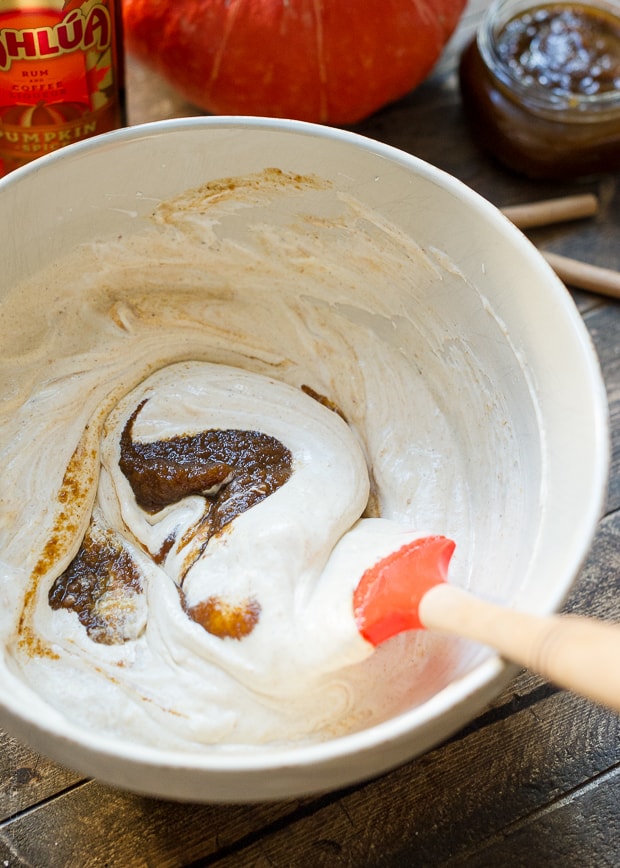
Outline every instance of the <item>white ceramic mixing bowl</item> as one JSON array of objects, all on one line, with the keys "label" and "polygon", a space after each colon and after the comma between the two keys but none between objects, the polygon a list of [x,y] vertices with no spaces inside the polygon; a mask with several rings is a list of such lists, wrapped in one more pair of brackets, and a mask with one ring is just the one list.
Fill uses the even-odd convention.
[{"label": "white ceramic mixing bowl", "polygon": [[[327,180],[337,192],[355,198],[433,255],[459,282],[436,281],[416,289],[415,304],[405,297],[389,321],[364,310],[369,325],[387,344],[399,340],[398,350],[410,364],[412,381],[444,367],[442,412],[453,440],[440,436],[434,466],[453,464],[466,498],[471,556],[461,577],[474,591],[540,614],[560,608],[590,546],[604,499],[608,460],[607,404],[596,357],[584,326],[567,291],[532,245],[492,206],[461,183],[410,155],[346,132],[286,121],[239,118],[203,118],[171,121],[122,130],[42,158],[0,182],[0,306],[11,286],[84,242],[134,233],[159,202],[215,179],[258,172],[270,167]],[[381,773],[429,749],[473,718],[508,680],[514,670],[491,652],[456,643],[444,657],[422,668],[407,707],[372,727],[316,744],[280,746],[255,752],[248,748],[165,750],[100,735],[50,710],[19,679],[5,658],[0,665],[0,722],[10,732],[57,761],[121,787],[163,797],[202,801],[236,801],[284,798],[338,787]],[[263,212],[260,219],[280,225],[296,218],[275,199],[272,214]],[[467,352],[475,363],[467,372],[459,362]],[[416,420],[411,412],[411,444],[416,447]],[[376,273],[376,298],[382,297],[382,276]]]}]

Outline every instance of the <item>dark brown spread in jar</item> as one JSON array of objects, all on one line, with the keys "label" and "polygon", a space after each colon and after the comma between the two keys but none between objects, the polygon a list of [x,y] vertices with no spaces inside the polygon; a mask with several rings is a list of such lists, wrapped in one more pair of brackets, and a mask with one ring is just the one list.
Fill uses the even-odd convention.
[{"label": "dark brown spread in jar", "polygon": [[602,11],[575,4],[551,4],[526,11],[509,21],[497,36],[497,53],[502,62],[526,84],[533,82],[556,93],[568,96],[579,94],[592,95],[620,89],[620,23]]},{"label": "dark brown spread in jar", "polygon": [[567,178],[620,169],[620,18],[612,5],[605,2],[527,4],[513,0],[502,0],[491,7],[475,38],[463,53],[460,66],[460,78],[463,103],[474,133],[481,146],[510,168],[534,178]]}]

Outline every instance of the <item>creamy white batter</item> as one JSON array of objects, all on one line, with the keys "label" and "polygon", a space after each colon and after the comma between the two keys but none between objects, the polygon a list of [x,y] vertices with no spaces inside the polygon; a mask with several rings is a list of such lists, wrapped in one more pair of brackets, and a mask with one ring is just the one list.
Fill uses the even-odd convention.
[{"label": "creamy white batter", "polygon": [[[314,201],[329,194],[320,180],[269,173],[200,189],[163,206],[131,236],[93,243],[12,291],[0,308],[2,342],[0,442],[3,482],[0,522],[2,612],[0,629],[10,666],[46,701],[78,722],[105,733],[166,747],[195,749],[198,744],[257,744],[331,737],[378,721],[429,694],[416,692],[416,677],[425,668],[448,666],[454,644],[422,633],[397,637],[375,652],[356,632],[350,595],[366,566],[421,533],[443,533],[458,541],[453,574],[466,583],[481,523],[472,518],[486,494],[470,490],[468,462],[496,452],[492,439],[515,440],[514,426],[485,373],[485,363],[460,335],[458,322],[464,306],[491,336],[501,331],[481,299],[439,251],[423,251],[398,230],[350,198],[331,194],[331,214],[318,216]],[[192,603],[215,593],[236,601],[257,597],[262,611],[255,629],[242,639],[212,636],[187,616],[178,593],[181,560],[173,551],[162,565],[153,559],[171,527],[192,529],[202,506],[193,496],[153,519],[138,508],[118,465],[119,436],[127,419],[144,396],[150,398],[136,422],[134,436],[145,440],[219,427],[259,430],[279,438],[294,454],[293,476],[281,489],[234,520],[230,532],[212,540],[184,580],[184,593]],[[50,609],[48,590],[75,555],[93,512],[100,527],[118,531],[142,575],[143,593],[127,599],[122,643],[93,642],[73,611]],[[339,407],[348,422],[300,391],[305,384]],[[471,405],[465,415],[449,403],[461,383]],[[503,534],[502,518],[491,511],[482,524],[484,532]],[[454,295],[443,319],[430,300],[439,292]],[[287,203],[276,226],[270,219],[270,203],[278,196]]]}]

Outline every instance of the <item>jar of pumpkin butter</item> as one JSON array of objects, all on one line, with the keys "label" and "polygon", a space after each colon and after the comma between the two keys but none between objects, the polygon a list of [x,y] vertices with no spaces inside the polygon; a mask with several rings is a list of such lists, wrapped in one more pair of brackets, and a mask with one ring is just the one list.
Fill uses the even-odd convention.
[{"label": "jar of pumpkin butter", "polygon": [[478,144],[509,168],[532,178],[565,179],[620,169],[620,0],[534,3],[530,0],[496,0],[488,10],[475,37],[463,52],[459,70],[463,106]]}]

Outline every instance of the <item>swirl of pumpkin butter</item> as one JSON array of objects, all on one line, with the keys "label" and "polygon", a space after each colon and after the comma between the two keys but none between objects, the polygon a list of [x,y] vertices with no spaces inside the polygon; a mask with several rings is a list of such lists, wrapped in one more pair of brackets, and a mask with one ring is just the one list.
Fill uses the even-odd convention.
[{"label": "swirl of pumpkin butter", "polygon": [[262,743],[355,726],[356,691],[343,674],[373,653],[373,647],[358,634],[353,612],[353,591],[367,566],[419,535],[387,519],[362,518],[369,496],[369,476],[364,452],[355,432],[332,406],[304,390],[246,370],[205,362],[181,362],[160,369],[123,397],[108,416],[101,435],[99,479],[90,523],[76,556],[49,585],[48,605],[37,607],[37,628],[43,636],[53,637],[53,653],[24,663],[31,683],[77,720],[90,721],[99,729],[166,746],[224,742]]},{"label": "swirl of pumpkin butter", "polygon": [[[121,401],[106,422],[102,445],[102,473],[99,485],[99,507],[108,526],[118,529],[151,557],[168,588],[178,592],[180,607],[202,652],[219,659],[251,687],[281,689],[289,670],[312,657],[318,663],[318,640],[309,656],[304,637],[313,630],[313,597],[334,547],[361,516],[369,496],[368,472],[363,452],[351,429],[338,414],[298,389],[268,377],[222,365],[196,362],[171,365],[153,374]],[[345,615],[334,641],[346,650],[356,636],[351,614],[351,593],[357,578],[353,575],[333,585],[331,605]],[[360,641],[356,656],[366,656]]]}]

